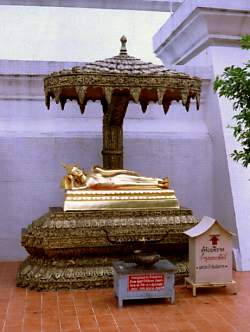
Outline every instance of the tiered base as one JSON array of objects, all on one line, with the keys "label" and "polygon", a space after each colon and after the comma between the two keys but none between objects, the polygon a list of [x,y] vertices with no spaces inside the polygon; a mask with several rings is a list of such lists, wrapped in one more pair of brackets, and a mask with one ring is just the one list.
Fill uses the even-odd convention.
[{"label": "tiered base", "polygon": [[22,235],[22,244],[30,255],[20,266],[17,276],[17,286],[27,287],[39,290],[47,290],[98,287],[111,287],[113,278],[112,267],[112,261],[116,259],[133,260],[133,249],[148,249],[159,253],[177,265],[177,280],[187,275],[187,264],[188,240],[183,232],[197,224],[198,220],[189,209],[133,210],[91,211],[64,212],[59,208],[51,208],[49,212],[34,222],[25,229]]},{"label": "tiered base", "polygon": [[144,209],[148,210],[153,209],[179,209],[180,207],[174,191],[169,189],[151,189],[138,190],[140,189],[132,190],[80,190],[74,189],[65,191],[64,211],[95,210],[112,210],[116,209],[120,210],[133,209]]}]

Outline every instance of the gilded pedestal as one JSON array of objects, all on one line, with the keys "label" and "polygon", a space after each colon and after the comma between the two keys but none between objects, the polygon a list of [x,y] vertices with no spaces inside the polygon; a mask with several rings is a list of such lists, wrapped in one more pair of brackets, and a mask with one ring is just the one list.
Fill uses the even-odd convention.
[{"label": "gilded pedestal", "polygon": [[154,189],[118,190],[80,190],[75,189],[71,190],[66,190],[65,192],[64,211],[103,210],[125,210],[132,209],[138,210],[142,209],[151,210],[157,210],[169,208],[174,209],[179,209],[180,207],[174,191],[169,189]]},{"label": "gilded pedestal", "polygon": [[51,208],[48,213],[36,220],[25,229],[22,234],[22,244],[30,255],[21,265],[17,275],[17,285],[42,290],[99,287],[112,286],[112,260],[117,259],[131,259],[134,249],[148,249],[153,250],[177,264],[177,279],[187,275],[187,264],[188,238],[182,233],[196,224],[198,220],[189,209],[158,209],[142,210],[138,209],[124,210],[119,209],[113,210],[71,211],[64,212],[61,208]]}]

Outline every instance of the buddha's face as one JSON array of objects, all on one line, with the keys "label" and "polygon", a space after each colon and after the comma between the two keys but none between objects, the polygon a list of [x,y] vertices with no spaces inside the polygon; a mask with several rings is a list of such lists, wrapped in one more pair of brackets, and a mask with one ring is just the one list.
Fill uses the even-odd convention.
[{"label": "buddha's face", "polygon": [[72,168],[71,174],[72,172],[72,176],[73,175],[77,177],[81,177],[83,175],[83,171],[79,168],[75,166]]}]

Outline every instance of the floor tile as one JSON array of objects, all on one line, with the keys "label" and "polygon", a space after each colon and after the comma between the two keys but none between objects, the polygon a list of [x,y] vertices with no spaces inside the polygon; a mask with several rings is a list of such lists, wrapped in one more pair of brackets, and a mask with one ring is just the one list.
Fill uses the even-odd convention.
[{"label": "floor tile", "polygon": [[199,289],[197,297],[192,297],[192,291],[181,285],[176,286],[176,302],[173,306],[167,301],[158,300],[125,301],[123,308],[117,308],[117,301],[113,296],[113,289],[100,289],[47,292],[39,292],[15,287],[15,279],[18,263],[0,262],[0,332],[134,332],[212,332],[250,332],[250,317],[249,313],[250,301],[250,272],[235,272],[234,276],[238,284],[238,294],[234,296],[229,288],[213,289]]}]

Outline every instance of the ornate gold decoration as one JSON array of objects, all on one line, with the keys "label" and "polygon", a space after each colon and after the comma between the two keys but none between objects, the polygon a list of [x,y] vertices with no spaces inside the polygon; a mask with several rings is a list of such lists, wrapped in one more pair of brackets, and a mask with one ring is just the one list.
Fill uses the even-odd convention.
[{"label": "ornate gold decoration", "polygon": [[132,88],[134,87],[132,87],[130,90],[130,93],[132,97],[133,98],[135,103],[138,103],[139,101],[140,94],[141,92],[141,88],[137,87]]},{"label": "ornate gold decoration", "polygon": [[[92,259],[93,266],[89,265],[90,260],[85,258],[67,259],[42,258],[29,256],[21,265],[18,272],[16,284],[20,287],[26,287],[40,291],[51,291],[60,289],[95,288],[100,288],[112,287],[113,283],[113,275],[112,260],[108,258],[98,259],[99,260]],[[175,279],[176,283],[181,283],[188,274],[188,266],[187,261],[174,261],[177,269]]]},{"label": "ornate gold decoration", "polygon": [[45,103],[47,108],[49,109],[50,107],[50,92],[49,91],[45,89]]},{"label": "ornate gold decoration", "polygon": [[163,98],[166,91],[166,89],[164,88],[159,88],[157,89],[158,103],[161,104],[163,103]]},{"label": "ornate gold decoration", "polygon": [[165,100],[163,103],[164,114],[165,113],[166,115],[168,111],[171,104],[171,101],[169,100]]},{"label": "ornate gold decoration", "polygon": [[105,96],[108,104],[109,104],[111,103],[112,93],[113,90],[112,87],[106,87],[104,88],[105,94]]},{"label": "ornate gold decoration", "polygon": [[121,46],[120,53],[121,57],[123,55],[127,55],[127,51],[126,46],[127,40],[126,36],[123,35],[120,40],[121,42]]},{"label": "ornate gold decoration", "polygon": [[100,287],[110,287],[112,283],[112,273],[111,262],[115,259],[128,259],[136,248],[149,248],[168,258],[177,262],[177,279],[187,275],[187,266],[188,238],[182,233],[197,224],[198,220],[189,209],[136,210],[106,210],[64,212],[59,208],[52,208],[49,212],[29,225],[22,233],[22,244],[30,255],[20,266],[17,276],[17,286],[26,287],[42,290]]},{"label": "ornate gold decoration", "polygon": [[84,102],[85,95],[86,91],[87,88],[84,86],[76,86],[75,88],[78,98],[80,104],[82,105]]},{"label": "ornate gold decoration", "polygon": [[173,209],[177,209],[181,208],[173,190],[136,190],[78,190],[74,190],[66,190],[65,192],[64,211],[81,210],[94,210],[98,209],[102,210],[119,209],[123,208],[126,209],[147,209],[145,210],[166,208]]},{"label": "ornate gold decoration", "polygon": [[56,103],[58,104],[60,102],[61,92],[62,94],[62,89],[59,87],[58,87],[54,89],[54,94]]},{"label": "ornate gold decoration", "polygon": [[198,109],[199,109],[200,103],[200,94],[196,94],[196,104]]},{"label": "ornate gold decoration", "polygon": [[[87,100],[101,100],[103,107],[104,116],[103,123],[103,166],[108,169],[123,168],[123,160],[122,125],[128,103],[131,99],[136,103],[140,102],[143,112],[146,112],[147,106],[150,101],[158,102],[163,105],[165,115],[172,101],[181,101],[188,111],[191,98],[196,100],[196,105],[198,110],[200,97],[201,82],[199,78],[190,76],[186,74],[170,70],[161,65],[155,65],[149,62],[144,62],[127,54],[126,45],[127,38],[124,35],[121,39],[121,49],[119,55],[103,60],[99,60],[92,63],[86,63],[82,66],[73,67],[71,70],[64,70],[48,75],[44,80],[44,87],[46,99],[46,107],[50,107],[50,97],[55,98],[57,103],[61,100],[62,108],[68,99],[73,100],[75,99],[79,101],[80,109],[83,114]],[[116,142],[112,141],[112,137]]]},{"label": "ornate gold decoration", "polygon": [[[51,256],[54,250],[56,256],[60,253],[65,255],[70,248],[76,253],[82,254],[91,251],[91,247],[100,247],[106,252],[104,247],[112,245],[107,238],[104,230],[109,233],[109,238],[118,243],[122,243],[127,245],[130,243],[139,243],[144,238],[145,242],[152,242],[161,240],[164,243],[188,243],[187,237],[182,233],[197,223],[198,219],[192,215],[191,209],[174,209],[136,210],[112,210],[80,211],[65,212],[60,208],[51,208],[49,212],[29,225],[22,235],[22,244],[30,254],[39,252]],[[161,235],[166,235],[163,240]]]}]

